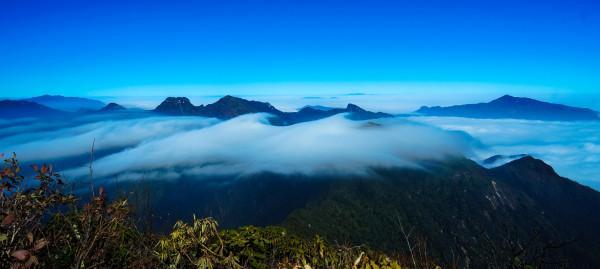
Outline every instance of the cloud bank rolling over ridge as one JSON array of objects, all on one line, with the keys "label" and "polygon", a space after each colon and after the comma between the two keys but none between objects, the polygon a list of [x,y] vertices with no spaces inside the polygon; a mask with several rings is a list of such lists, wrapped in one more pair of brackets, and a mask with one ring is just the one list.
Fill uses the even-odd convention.
[{"label": "cloud bank rolling over ridge", "polygon": [[[29,125],[16,127],[21,134],[6,137],[0,140],[0,148],[7,152],[14,152],[18,154],[21,161],[44,161],[80,155],[89,153],[93,142],[95,150],[121,149],[136,145],[150,139],[159,138],[183,131],[195,128],[201,128],[219,122],[214,119],[191,117],[181,117],[174,120],[164,117],[151,117],[134,119],[120,120],[104,119],[100,121],[83,123],[82,125],[76,125],[68,124],[63,128],[39,131],[38,128],[44,130],[47,123]],[[8,129],[0,132],[0,136],[4,132],[8,133],[13,130]],[[36,130],[31,132],[27,129]]]},{"label": "cloud bank rolling over ridge", "polygon": [[[266,120],[270,116],[262,113],[243,116],[208,127],[181,132],[159,139],[155,139],[98,160],[94,164],[97,177],[108,177],[128,172],[161,170],[168,171],[171,178],[182,175],[193,176],[220,174],[245,174],[266,171],[281,173],[361,173],[371,166],[417,166],[416,161],[424,159],[441,159],[449,155],[461,155],[468,154],[472,142],[467,136],[438,129],[434,127],[398,119],[364,122],[347,120],[341,115],[322,120],[282,127],[269,125]],[[81,167],[64,172],[70,177],[79,177],[87,175],[87,168]]]},{"label": "cloud bank rolling over ridge", "polygon": [[345,119],[343,115],[290,126],[272,126],[266,123],[267,115],[261,114],[247,115],[223,122],[218,120],[199,117],[171,117],[140,114],[123,119],[109,115],[76,118],[68,122],[4,121],[0,130],[0,153],[15,152],[23,163],[41,162],[54,163],[68,178],[76,180],[87,175],[88,169],[82,166],[89,160],[89,150],[94,140],[97,153],[94,165],[95,177],[137,180],[144,178],[170,179],[182,177],[200,177],[210,174],[240,174],[267,171],[282,173],[363,173],[371,166],[393,166],[414,167],[419,159],[439,159],[449,155],[463,155],[479,161],[494,155],[530,154],[547,162],[561,175],[598,188],[600,184],[600,122],[561,122],[424,117],[394,118],[369,121],[352,121]]},{"label": "cloud bank rolling over ridge", "polygon": [[[94,161],[94,176],[100,178],[140,179],[137,175],[171,178],[220,174],[245,174],[266,171],[281,173],[363,173],[370,166],[392,166],[415,167],[420,159],[441,159],[448,156],[469,155],[475,141],[463,133],[445,131],[438,128],[399,118],[385,119],[374,121],[351,121],[340,115],[321,120],[288,126],[273,126],[267,123],[268,114],[249,114],[223,122],[199,117],[156,117],[121,120],[105,120],[43,132],[25,133],[0,139],[0,149],[4,152],[16,152],[22,161],[42,161],[83,155],[89,152],[92,141],[96,139],[96,150],[117,149],[113,152]],[[85,178],[89,171],[87,167],[73,167],[63,172],[69,179]]]}]

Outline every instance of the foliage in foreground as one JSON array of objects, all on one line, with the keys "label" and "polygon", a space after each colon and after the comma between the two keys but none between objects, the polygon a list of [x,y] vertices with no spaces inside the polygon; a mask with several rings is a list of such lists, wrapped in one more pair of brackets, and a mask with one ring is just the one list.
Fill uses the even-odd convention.
[{"label": "foliage in foreground", "polygon": [[219,230],[216,221],[210,218],[202,219],[194,218],[192,223],[177,222],[171,232],[163,237],[153,234],[142,233],[134,223],[127,200],[119,200],[109,203],[102,188],[85,206],[78,206],[75,197],[62,191],[62,181],[59,175],[53,172],[51,166],[33,167],[36,174],[31,180],[21,176],[18,162],[14,156],[5,161],[5,167],[0,173],[0,268],[303,268],[379,268],[396,269],[400,268],[399,262],[387,256],[370,251],[362,247],[344,247],[331,245],[319,237],[309,240],[288,234],[282,227],[244,227],[232,230]]}]

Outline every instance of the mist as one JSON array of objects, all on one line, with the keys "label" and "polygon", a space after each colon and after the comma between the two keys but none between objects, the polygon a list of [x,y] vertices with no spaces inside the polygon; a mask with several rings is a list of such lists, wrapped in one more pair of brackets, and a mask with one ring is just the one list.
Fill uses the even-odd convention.
[{"label": "mist", "polygon": [[[184,176],[200,178],[204,175],[233,174],[248,174],[266,171],[286,174],[299,173],[310,175],[328,173],[358,174],[367,172],[370,167],[418,167],[421,160],[440,160],[450,156],[463,156],[471,154],[476,141],[461,132],[447,131],[428,125],[400,118],[365,121],[351,121],[340,115],[320,120],[288,126],[273,126],[268,124],[268,114],[249,114],[225,121],[196,117],[152,117],[122,120],[108,119],[42,132],[28,132],[23,129],[21,134],[0,139],[0,149],[4,152],[16,152],[22,161],[43,161],[80,156],[89,152],[95,138],[95,150],[112,149],[111,153],[94,160],[94,176],[98,178],[114,178],[136,180],[144,178],[172,179]],[[66,168],[63,172],[67,179],[75,180],[88,176],[88,166]]]},{"label": "mist", "polygon": [[[88,154],[93,146],[94,150],[122,149],[138,145],[150,139],[156,139],[187,130],[204,127],[218,122],[219,120],[196,117],[180,117],[174,120],[170,117],[150,117],[120,120],[105,116],[99,118],[87,119],[74,119],[57,123],[51,122],[41,122],[7,128],[1,131],[0,148],[3,154],[15,152],[20,160],[24,162],[39,161],[46,161]],[[19,133],[10,135],[13,131]]]},{"label": "mist", "polygon": [[600,122],[573,122],[541,121],[506,119],[476,119],[445,117],[411,117],[410,120],[440,127],[446,130],[464,131],[483,143],[486,147],[475,148],[473,158],[481,160],[497,154],[504,155],[528,154],[540,159],[552,166],[560,175],[600,189]]},{"label": "mist", "polygon": [[443,117],[402,117],[365,121],[351,121],[340,115],[320,120],[288,126],[273,126],[268,123],[268,114],[246,115],[226,121],[200,117],[181,117],[159,116],[151,113],[129,114],[85,116],[61,121],[7,120],[0,122],[0,154],[17,153],[18,159],[25,163],[55,163],[68,179],[76,180],[87,175],[88,167],[81,165],[89,161],[89,153],[93,143],[96,154],[94,174],[99,178],[118,178],[122,180],[158,179],[199,178],[205,175],[236,174],[249,174],[264,171],[288,174],[296,173],[311,174],[341,173],[352,174],[368,172],[370,167],[418,167],[421,160],[438,160],[451,156],[466,156],[478,162],[497,154],[505,155],[528,154],[543,160],[554,167],[559,174],[597,188],[600,184],[600,122],[553,122],[502,119],[496,120]]}]

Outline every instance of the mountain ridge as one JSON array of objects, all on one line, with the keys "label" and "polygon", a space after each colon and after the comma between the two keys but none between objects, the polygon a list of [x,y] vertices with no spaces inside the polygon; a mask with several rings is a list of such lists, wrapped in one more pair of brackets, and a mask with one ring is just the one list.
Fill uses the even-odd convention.
[{"label": "mountain ridge", "polygon": [[423,106],[414,112],[426,116],[450,116],[471,118],[492,119],[501,119],[506,118],[515,119],[538,120],[575,121],[579,121],[600,120],[600,114],[596,111],[586,108],[582,108],[546,102],[524,97],[516,97],[509,95],[505,95],[486,103],[482,103],[459,105],[455,105],[446,107],[434,106],[433,107]]},{"label": "mountain ridge", "polygon": [[28,101],[40,104],[51,108],[68,112],[92,111],[100,109],[105,106],[105,103],[94,99],[79,97],[71,97],[59,95],[50,95],[47,94],[39,96],[23,99],[24,101]]},{"label": "mountain ridge", "polygon": [[10,119],[15,118],[23,118],[54,117],[59,117],[68,115],[70,113],[55,109],[33,102],[22,100],[6,100],[0,100],[0,118]]},{"label": "mountain ridge", "polygon": [[[250,175],[217,176],[205,178],[200,182],[185,178],[172,182],[151,183],[166,200],[156,199],[155,213],[170,213],[173,221],[190,211],[213,217],[226,227],[236,227],[242,225],[281,225],[294,234],[309,238],[319,235],[327,241],[355,245],[363,245],[392,254],[407,250],[400,226],[412,231],[413,237],[427,246],[427,251],[446,268],[460,260],[459,268],[481,268],[493,262],[499,268],[512,265],[517,259],[533,264],[544,262],[567,263],[577,268],[593,268],[600,263],[600,258],[595,255],[600,249],[600,231],[594,225],[600,222],[600,193],[557,175],[551,167],[540,160],[530,157],[521,158],[494,169],[487,169],[470,160],[458,157],[439,161],[425,161],[420,168],[375,168],[364,175],[290,175],[267,172]],[[177,200],[165,194],[178,192]],[[524,249],[510,249],[509,243]],[[178,199],[184,199],[190,203],[182,205]],[[179,205],[175,211],[169,202]],[[197,197],[193,202],[183,197]]]},{"label": "mountain ridge", "polygon": [[357,120],[363,120],[389,117],[393,116],[389,114],[380,112],[371,112],[363,109],[353,104],[348,104],[346,108],[334,108],[327,110],[320,110],[307,106],[295,112],[282,112],[267,102],[254,101],[227,95],[211,104],[194,106],[188,98],[184,97],[168,97],[152,111],[169,115],[178,115],[197,116],[212,117],[222,119],[230,119],[241,115],[253,113],[267,113],[276,117],[270,119],[271,123],[275,125],[290,125],[302,122],[321,119],[342,113],[349,113],[348,119]]}]

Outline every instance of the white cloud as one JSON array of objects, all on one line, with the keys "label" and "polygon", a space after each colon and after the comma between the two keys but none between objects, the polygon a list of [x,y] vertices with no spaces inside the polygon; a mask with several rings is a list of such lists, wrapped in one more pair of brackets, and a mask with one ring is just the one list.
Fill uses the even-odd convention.
[{"label": "white cloud", "polygon": [[557,122],[501,119],[497,120],[489,119],[474,119],[447,117],[414,117],[410,119],[437,126],[445,129],[465,131],[482,142],[487,147],[476,152],[481,160],[496,154],[508,155],[521,154],[530,154],[543,160],[555,168],[557,172],[563,176],[583,182],[600,182],[600,122]]},{"label": "white cloud", "polygon": [[[265,170],[286,173],[311,173],[332,172],[362,173],[370,166],[414,166],[417,159],[442,158],[448,154],[464,154],[479,160],[498,154],[507,155],[530,154],[549,163],[562,175],[583,182],[600,182],[600,122],[552,122],[517,120],[494,120],[439,117],[414,117],[377,120],[379,127],[360,122],[346,120],[342,115],[317,121],[281,127],[264,124],[266,115],[255,114],[239,117],[226,122],[198,117],[157,117],[139,116],[135,118],[116,120],[101,117],[80,119],[70,122],[5,122],[0,132],[0,153],[16,152],[22,161],[49,161],[80,156],[89,152],[92,141],[96,137],[96,150],[109,150],[108,155],[95,160],[95,173],[98,177],[118,175],[122,178],[133,179],[145,177],[175,178],[182,175],[195,176],[212,173],[249,173]],[[73,168],[66,173],[75,177],[88,173],[86,168]],[[442,129],[463,131],[473,136],[476,140],[447,131]],[[485,147],[473,147],[479,141]]]},{"label": "white cloud", "polygon": [[164,137],[179,132],[187,130],[201,128],[218,122],[217,120],[198,117],[148,117],[125,120],[104,120],[72,126],[67,124],[64,128],[49,128],[44,124],[29,126],[25,125],[19,127],[19,134],[6,137],[0,140],[0,152],[7,153],[16,152],[20,161],[47,161],[53,159],[76,156],[88,153],[95,138],[95,150],[100,150],[131,147],[143,142]]},{"label": "white cloud", "polygon": [[[468,154],[470,141],[467,137],[433,127],[396,118],[380,120],[375,124],[347,120],[341,115],[321,120],[289,126],[273,126],[266,123],[266,114],[254,114],[240,117],[204,128],[178,132],[169,136],[149,141],[98,160],[94,163],[96,176],[105,177],[147,171],[165,170],[187,175],[252,173],[263,171],[286,173],[363,173],[370,166],[416,166],[416,161],[423,159],[441,159],[451,155],[461,155]],[[87,168],[81,167],[64,172],[67,176],[76,177],[87,175]]]}]

